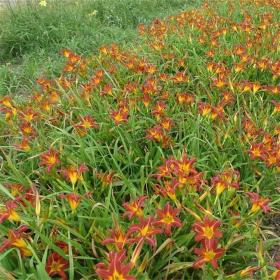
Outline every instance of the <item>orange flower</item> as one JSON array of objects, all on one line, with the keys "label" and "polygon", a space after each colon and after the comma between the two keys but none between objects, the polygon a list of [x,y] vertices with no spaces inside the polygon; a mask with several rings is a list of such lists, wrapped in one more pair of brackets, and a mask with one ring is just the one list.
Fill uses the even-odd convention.
[{"label": "orange flower", "polygon": [[258,212],[261,208],[265,214],[266,213],[271,210],[270,209],[269,205],[270,199],[262,197],[258,194],[253,192],[247,192],[247,195],[250,197],[252,204],[251,212],[253,213]]},{"label": "orange flower", "polygon": [[9,230],[8,234],[8,238],[4,240],[0,246],[0,253],[7,249],[7,248],[14,247],[19,249],[22,256],[32,256],[32,253],[28,247],[24,237],[23,238],[23,233],[27,231],[28,229],[28,227],[24,225],[22,226],[21,226],[16,230]]},{"label": "orange flower", "polygon": [[120,123],[127,122],[128,118],[128,113],[126,109],[127,108],[121,108],[118,110],[112,110],[110,114],[111,118],[112,118],[116,125],[119,125]]},{"label": "orange flower", "polygon": [[165,117],[160,121],[160,123],[161,127],[167,131],[170,131],[172,127],[173,123],[173,120],[171,118]]},{"label": "orange flower", "polygon": [[26,152],[28,152],[32,149],[31,148],[29,144],[29,140],[27,138],[23,138],[21,142],[17,144],[14,145],[15,147],[16,148]]},{"label": "orange flower", "polygon": [[46,153],[41,154],[40,158],[41,160],[39,164],[47,167],[47,172],[50,172],[54,167],[60,163],[59,157],[59,153],[53,149],[51,148],[50,147],[49,151],[45,152]]},{"label": "orange flower", "polygon": [[23,190],[24,190],[24,186],[22,184],[16,183],[8,183],[4,185],[6,186],[5,187],[9,189],[11,193],[11,195],[15,197],[21,195]]},{"label": "orange flower", "polygon": [[131,243],[140,243],[146,241],[150,246],[155,247],[156,247],[156,235],[162,233],[161,229],[155,227],[155,221],[153,217],[149,216],[146,218],[140,217],[139,220],[139,224],[134,224],[129,227],[128,232],[127,231],[128,236],[134,236],[128,241]]},{"label": "orange flower", "polygon": [[280,111],[280,102],[274,101],[272,101],[272,103],[274,106],[273,114],[274,113],[279,113]]},{"label": "orange flower", "polygon": [[25,122],[21,124],[20,129],[23,135],[26,136],[30,136],[34,134],[34,131],[32,126],[29,122]]},{"label": "orange flower", "polygon": [[70,193],[66,194],[62,194],[61,193],[60,198],[66,199],[67,200],[72,211],[73,212],[75,212],[80,203],[81,199],[81,196],[79,194],[73,193]]},{"label": "orange flower", "polygon": [[61,277],[61,279],[65,280],[69,279],[68,278],[65,272],[69,265],[68,261],[66,260],[56,252],[54,252],[48,257],[46,265],[46,271],[50,277],[56,276],[57,275]]},{"label": "orange flower", "polygon": [[252,143],[249,151],[249,156],[250,154],[251,159],[263,159],[265,155],[265,151],[263,143]]},{"label": "orange flower", "polygon": [[79,135],[83,136],[86,135],[87,131],[90,129],[94,128],[98,128],[98,124],[96,122],[94,118],[89,115],[85,115],[87,116],[79,116],[79,123],[74,125],[74,126],[77,130],[79,134]]},{"label": "orange flower", "polygon": [[127,235],[125,234],[124,233],[118,224],[116,225],[115,225],[114,229],[110,230],[110,237],[105,238],[102,243],[104,245],[110,244],[114,244],[117,248],[119,250],[123,250],[125,245],[127,244],[128,238],[127,240]]},{"label": "orange flower", "polygon": [[11,221],[20,221],[21,219],[17,212],[16,213],[15,209],[17,206],[17,205],[16,201],[12,200],[10,200],[6,202],[5,207],[6,208],[5,211],[1,211],[0,214],[0,223],[4,222],[7,219]]},{"label": "orange flower", "polygon": [[102,183],[102,187],[105,187],[111,185],[113,183],[113,179],[115,175],[116,174],[112,171],[109,171],[105,172],[97,172],[96,174],[97,178],[101,180]]},{"label": "orange flower", "polygon": [[198,102],[198,107],[199,113],[203,116],[209,116],[211,114],[212,108],[210,104],[202,102]]},{"label": "orange flower", "polygon": [[134,216],[141,217],[143,216],[143,213],[142,208],[144,207],[144,203],[147,198],[147,196],[140,196],[135,200],[131,202],[127,203],[124,203],[123,206],[124,207],[126,211],[125,210],[124,217],[126,217],[127,216],[130,221]]},{"label": "orange flower", "polygon": [[20,119],[24,120],[26,122],[30,122],[34,120],[38,115],[38,113],[34,112],[35,111],[31,108],[27,108],[29,109],[24,110],[19,113],[20,117]]},{"label": "orange flower", "polygon": [[65,48],[61,50],[61,53],[64,57],[69,58],[72,53],[74,53],[69,49]]},{"label": "orange flower", "polygon": [[195,254],[199,255],[200,256],[193,265],[194,268],[198,268],[202,267],[205,263],[210,263],[215,270],[218,266],[217,260],[224,254],[225,250],[224,248],[218,248],[217,245],[217,240],[208,246],[207,244],[202,244],[204,245],[200,248],[195,248],[194,250]]},{"label": "orange flower", "polygon": [[176,194],[176,190],[178,186],[178,181],[177,183],[174,179],[173,181],[164,181],[163,186],[159,185],[155,185],[154,187],[156,192],[157,193],[163,197],[165,197],[169,198],[173,201],[176,201],[177,199]]},{"label": "orange flower", "polygon": [[221,238],[222,234],[219,230],[221,223],[219,220],[212,220],[207,216],[206,216],[203,221],[195,222],[192,227],[193,231],[197,232],[196,233],[195,240],[198,241],[202,241],[206,243],[210,246],[215,242],[217,238]]},{"label": "orange flower", "polygon": [[129,272],[131,269],[131,264],[125,264],[124,261],[126,257],[124,251],[120,252],[110,252],[108,258],[108,266],[104,263],[98,263],[96,266],[96,274],[104,280],[136,280],[136,278],[132,276],[129,276]]},{"label": "orange flower", "polygon": [[186,93],[181,93],[177,94],[177,99],[180,105],[181,104],[192,104],[194,101],[194,96],[192,94]]},{"label": "orange flower", "polygon": [[235,189],[239,188],[239,180],[240,176],[238,171],[234,170],[228,170],[223,172],[222,172],[212,178],[211,183],[214,188],[215,188],[217,196],[218,196],[226,189]]},{"label": "orange flower", "polygon": [[227,85],[227,81],[226,83],[225,79],[221,78],[216,78],[218,79],[213,79],[213,86],[214,86],[218,88],[222,88],[226,86]]},{"label": "orange flower", "polygon": [[157,212],[157,218],[155,223],[153,224],[155,225],[162,226],[163,230],[167,235],[171,235],[171,228],[174,227],[182,227],[182,224],[180,220],[177,216],[179,214],[180,210],[175,208],[172,208],[168,202],[163,209],[158,209]]},{"label": "orange flower", "polygon": [[64,175],[65,178],[71,182],[73,186],[77,183],[78,180],[82,179],[82,174],[89,170],[85,164],[81,164],[81,165],[77,167],[75,166],[71,166],[63,168],[59,171]]},{"label": "orange flower", "polygon": [[185,83],[189,81],[189,79],[184,72],[178,72],[174,75],[173,75],[172,79],[174,82],[175,83]]},{"label": "orange flower", "polygon": [[272,275],[273,279],[278,280],[280,280],[280,263],[279,261],[274,264],[274,265],[276,269],[273,273]]}]

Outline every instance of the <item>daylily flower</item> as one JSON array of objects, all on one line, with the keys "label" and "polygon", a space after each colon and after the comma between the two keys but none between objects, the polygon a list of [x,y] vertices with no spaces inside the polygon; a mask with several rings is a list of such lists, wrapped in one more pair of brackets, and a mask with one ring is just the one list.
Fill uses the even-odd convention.
[{"label": "daylily flower", "polygon": [[273,279],[278,280],[280,280],[280,262],[277,262],[273,265],[275,265],[276,270],[274,271],[272,275]]},{"label": "daylily flower", "polygon": [[156,235],[162,233],[162,230],[156,227],[155,224],[155,220],[153,217],[149,216],[145,218],[141,217],[139,219],[139,224],[134,224],[130,226],[127,233],[130,238],[129,243],[139,243],[145,241],[147,241],[148,244],[153,247],[156,247],[156,243],[157,243],[156,239]]},{"label": "daylily flower", "polygon": [[108,264],[102,263],[98,263],[96,266],[96,274],[104,280],[136,280],[136,278],[132,276],[128,275],[131,269],[131,265],[129,264],[124,264],[124,261],[126,257],[124,251],[122,252],[110,252],[108,258]]},{"label": "daylily flower", "polygon": [[110,114],[111,118],[112,118],[116,125],[118,125],[124,122],[127,122],[128,118],[128,113],[126,109],[122,108],[118,109],[120,110],[112,110]]},{"label": "daylily flower", "polygon": [[218,220],[214,220],[208,219],[210,218],[206,216],[203,221],[199,221],[195,222],[192,226],[193,231],[197,232],[196,233],[195,240],[197,241],[201,241],[205,242],[209,246],[215,242],[216,242],[216,239],[222,237],[222,233],[219,229],[221,222]]},{"label": "daylily flower", "polygon": [[14,247],[19,249],[22,256],[30,256],[33,254],[32,253],[28,247],[24,237],[23,235],[28,229],[28,227],[24,225],[22,226],[21,226],[16,230],[9,230],[8,234],[8,238],[4,240],[0,246],[0,253],[7,249],[7,248]]},{"label": "daylily flower", "polygon": [[66,199],[67,200],[72,211],[75,212],[77,207],[79,206],[81,200],[81,196],[79,194],[73,193],[70,193],[66,194],[62,194],[61,193],[60,198]]},{"label": "daylily flower", "polygon": [[77,183],[77,181],[82,179],[82,174],[89,170],[85,164],[81,164],[81,165],[77,167],[75,166],[71,166],[63,168],[60,171],[66,179],[70,181],[71,182],[73,186]]},{"label": "daylily flower", "polygon": [[47,172],[50,172],[54,167],[60,163],[59,157],[59,153],[53,149],[51,148],[50,147],[49,151],[45,152],[46,153],[41,154],[40,158],[41,160],[39,164],[47,167]]},{"label": "daylily flower", "polygon": [[204,245],[200,248],[195,248],[194,251],[199,257],[195,262],[193,265],[194,268],[198,268],[202,267],[205,263],[210,263],[215,270],[218,266],[217,260],[224,254],[225,250],[224,248],[218,248],[217,245],[217,241],[216,241],[212,243],[207,245],[208,244],[202,244]]},{"label": "daylily flower", "polygon": [[251,212],[253,213],[258,212],[261,208],[265,214],[266,213],[271,210],[270,209],[269,205],[270,199],[262,197],[258,194],[253,192],[247,192],[247,195],[250,197],[252,204]]},{"label": "daylily flower", "polygon": [[12,200],[8,200],[10,201],[7,201],[5,207],[6,209],[3,211],[0,210],[0,224],[4,222],[7,219],[11,221],[20,221],[20,217],[16,211],[15,212],[15,207],[16,209],[17,205],[16,201]]},{"label": "daylily flower", "polygon": [[9,189],[11,193],[11,195],[15,197],[21,195],[23,190],[24,190],[24,186],[22,184],[16,183],[8,183],[4,185],[6,186],[5,187]]},{"label": "daylily flower", "polygon": [[176,190],[178,186],[178,181],[177,183],[174,179],[173,181],[164,181],[163,186],[159,185],[155,185],[154,188],[155,186],[156,193],[160,194],[161,196],[170,198],[172,201],[176,201],[177,197],[176,196]]},{"label": "daylily flower", "polygon": [[123,206],[125,209],[124,217],[128,217],[129,220],[131,220],[134,216],[141,217],[143,216],[143,212],[142,208],[144,207],[144,203],[147,198],[147,196],[140,196],[135,200],[131,202],[127,203],[124,203]]},{"label": "daylily flower", "polygon": [[68,279],[67,275],[65,272],[65,271],[69,266],[69,264],[67,260],[66,260],[56,252],[54,252],[50,254],[47,260],[46,267],[46,271],[50,277],[59,275],[58,276],[62,278],[60,279],[66,280]]},{"label": "daylily flower", "polygon": [[83,136],[86,135],[87,131],[90,129],[94,128],[98,128],[98,124],[96,122],[94,118],[89,115],[85,116],[79,116],[79,123],[75,124],[74,126],[77,130],[79,134],[79,135]]},{"label": "daylily flower", "polygon": [[112,171],[107,171],[105,172],[97,172],[96,174],[97,178],[101,181],[102,185],[102,187],[105,187],[111,185],[113,183],[114,177],[116,174]]},{"label": "daylily flower", "polygon": [[235,189],[239,188],[239,180],[240,176],[238,171],[230,169],[217,174],[215,177],[212,178],[211,183],[214,188],[215,188],[217,196],[218,196],[226,189]]},{"label": "daylily flower", "polygon": [[117,248],[119,250],[123,250],[125,245],[126,245],[128,240],[127,236],[122,230],[118,224],[116,224],[114,228],[110,230],[110,237],[105,238],[102,243],[104,245],[110,244],[114,244]]},{"label": "daylily flower", "polygon": [[155,223],[153,224],[155,225],[162,226],[163,230],[167,235],[171,235],[171,228],[174,227],[178,227],[178,228],[182,227],[182,224],[180,220],[177,216],[179,214],[180,210],[175,208],[172,208],[168,202],[163,209],[161,209],[157,210],[157,218]]}]

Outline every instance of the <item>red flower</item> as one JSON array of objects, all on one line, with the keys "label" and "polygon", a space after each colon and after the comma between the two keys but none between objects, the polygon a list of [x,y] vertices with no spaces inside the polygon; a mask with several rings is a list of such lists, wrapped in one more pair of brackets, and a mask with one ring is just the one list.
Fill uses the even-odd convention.
[{"label": "red flower", "polygon": [[157,173],[155,175],[159,181],[162,177],[171,177],[172,173],[177,173],[178,169],[178,161],[173,158],[168,158],[170,159],[165,160],[164,164],[158,167],[157,169]]},{"label": "red flower", "polygon": [[124,234],[122,230],[119,226],[118,224],[117,224],[114,229],[110,230],[110,237],[104,239],[102,243],[103,245],[112,244],[113,244],[120,250],[124,249],[124,247],[126,244],[128,240],[126,234]]},{"label": "red flower", "polygon": [[272,277],[275,277],[272,279],[279,280],[280,280],[280,262],[277,262],[273,265],[275,265],[276,271],[273,272]]},{"label": "red flower", "polygon": [[253,192],[247,192],[247,195],[250,197],[252,204],[251,212],[253,213],[259,211],[261,209],[266,213],[270,210],[269,203],[270,199],[262,197],[258,194]]},{"label": "red flower", "polygon": [[32,253],[28,247],[24,237],[23,238],[23,233],[27,231],[28,229],[28,227],[24,225],[15,230],[9,230],[8,234],[8,238],[4,240],[0,246],[0,253],[1,253],[8,248],[13,247],[15,247],[19,249],[22,256],[30,256],[33,254]]},{"label": "red flower", "polygon": [[101,279],[108,280],[135,280],[136,278],[132,276],[128,276],[131,269],[131,265],[129,264],[124,264],[124,261],[126,257],[124,251],[122,252],[111,252],[109,253],[108,266],[104,263],[98,263],[96,266],[96,273]]},{"label": "red flower", "polygon": [[69,265],[68,261],[66,260],[56,252],[54,252],[48,257],[46,265],[46,271],[48,274],[48,275],[52,277],[52,276],[59,275],[63,280],[67,280],[68,277],[67,276],[65,272],[65,269],[67,269]]},{"label": "red flower", "polygon": [[157,226],[157,225],[162,226],[164,231],[167,235],[171,235],[171,227],[182,227],[182,224],[179,218],[177,217],[175,217],[179,214],[180,210],[175,208],[172,208],[168,202],[163,209],[159,210],[157,210],[157,221],[153,224]]},{"label": "red flower", "polygon": [[101,181],[102,185],[102,187],[110,186],[113,183],[114,177],[116,174],[112,171],[108,171],[104,172],[98,172],[96,173],[96,177]]},{"label": "red flower", "polygon": [[30,140],[27,138],[23,138],[20,143],[17,143],[13,146],[16,148],[23,151],[28,152],[32,149],[31,148],[29,144]]},{"label": "red flower", "polygon": [[68,202],[72,211],[74,212],[80,203],[81,199],[81,196],[79,194],[73,193],[70,193],[66,194],[61,194],[60,197],[66,199]]},{"label": "red flower", "polygon": [[5,187],[9,189],[10,189],[11,195],[15,197],[21,194],[24,188],[25,187],[21,184],[15,183],[9,183],[5,184]]},{"label": "red flower", "polygon": [[51,148],[50,150],[42,154],[41,153],[40,160],[41,158],[40,165],[47,166],[47,171],[49,172],[60,162],[59,157],[59,153],[53,149]]},{"label": "red flower", "polygon": [[178,161],[179,170],[178,171],[183,174],[187,176],[187,175],[192,174],[197,172],[194,167],[194,163],[197,161],[194,158],[190,159],[189,159],[185,153],[184,153],[182,157],[182,160]]},{"label": "red flower", "polygon": [[116,125],[118,125],[123,122],[127,122],[128,117],[128,113],[127,108],[122,108],[122,106],[119,110],[115,111],[111,111],[110,115],[113,120],[114,121]]},{"label": "red flower", "polygon": [[201,248],[195,248],[194,251],[198,256],[200,256],[195,262],[193,265],[194,268],[198,268],[202,267],[205,263],[209,263],[216,269],[218,266],[217,261],[223,254],[225,250],[224,248],[217,248],[217,240],[208,246],[207,244],[203,244],[203,247]]},{"label": "red flower", "polygon": [[253,145],[252,143],[249,151],[249,156],[250,154],[251,159],[263,159],[265,155],[265,151],[263,143],[253,143]]},{"label": "red flower", "polygon": [[8,201],[7,201],[5,206],[6,206],[4,211],[0,211],[0,224],[6,220],[15,221],[20,221],[20,217],[14,209],[18,206],[17,205],[16,201],[10,200]]},{"label": "red flower", "polygon": [[156,116],[160,116],[164,114],[164,111],[166,107],[166,104],[164,102],[160,101],[158,101],[154,106],[152,109],[152,114]]},{"label": "red flower", "polygon": [[154,140],[158,142],[163,142],[163,141],[165,137],[164,131],[163,130],[161,126],[160,125],[156,125],[152,127],[147,130],[147,139],[152,140]]},{"label": "red flower", "polygon": [[155,227],[155,222],[154,218],[150,216],[146,218],[140,217],[139,222],[139,224],[134,224],[129,227],[127,235],[130,236],[133,234],[135,234],[133,238],[131,238],[129,242],[132,243],[136,243],[140,242],[147,241],[148,244],[153,247],[156,247],[156,240],[155,236],[158,234],[162,233],[161,229]]},{"label": "red flower", "polygon": [[85,116],[79,116],[80,122],[74,126],[78,131],[78,132],[81,136],[86,135],[87,131],[88,130],[94,128],[98,128],[98,124],[96,122],[94,118],[93,118],[89,115]]},{"label": "red flower", "polygon": [[170,118],[167,117],[163,118],[160,122],[161,127],[167,131],[170,131],[172,127],[173,123],[173,120]]},{"label": "red flower", "polygon": [[220,227],[221,223],[219,220],[212,220],[210,219],[206,216],[204,220],[203,221],[195,222],[192,227],[193,231],[197,232],[196,233],[195,240],[198,241],[203,241],[207,243],[207,245],[210,245],[214,243],[216,238],[218,238],[222,237],[222,233],[217,229]]},{"label": "red flower", "polygon": [[124,214],[124,218],[126,215],[130,221],[134,216],[141,217],[143,216],[143,212],[142,209],[144,205],[144,203],[147,198],[147,196],[140,196],[135,200],[129,203],[124,203],[123,206],[126,210]]},{"label": "red flower", "polygon": [[240,176],[238,171],[230,169],[220,173],[214,177],[213,177],[211,181],[212,185],[216,190],[216,194],[219,195],[226,189],[235,189],[239,187],[239,180]]},{"label": "red flower", "polygon": [[82,174],[89,170],[85,164],[81,164],[81,165],[77,167],[75,166],[70,166],[66,168],[62,168],[60,171],[64,176],[64,177],[72,183],[72,185],[75,185],[78,180],[82,178]]}]

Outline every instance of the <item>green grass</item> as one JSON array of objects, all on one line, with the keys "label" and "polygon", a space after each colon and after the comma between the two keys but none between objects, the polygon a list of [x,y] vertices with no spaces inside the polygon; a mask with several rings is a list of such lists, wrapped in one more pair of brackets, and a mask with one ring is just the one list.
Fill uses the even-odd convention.
[{"label": "green grass", "polygon": [[115,42],[128,43],[137,37],[135,29],[139,23],[146,23],[157,17],[166,17],[190,6],[198,5],[201,0],[90,0],[68,1],[48,1],[47,7],[38,6],[38,1],[30,1],[26,4],[8,8],[0,19],[0,63],[0,94],[19,92],[26,93],[35,78],[41,75],[49,76],[58,74],[62,61],[58,53],[60,49],[67,47],[77,52],[84,54],[94,53],[100,45]]}]

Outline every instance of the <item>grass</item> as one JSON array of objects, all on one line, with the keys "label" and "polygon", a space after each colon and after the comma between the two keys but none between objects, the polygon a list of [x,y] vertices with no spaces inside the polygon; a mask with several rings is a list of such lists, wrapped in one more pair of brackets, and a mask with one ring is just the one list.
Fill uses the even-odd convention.
[{"label": "grass", "polygon": [[96,51],[100,45],[115,42],[129,42],[135,39],[135,29],[139,23],[146,23],[157,17],[164,17],[175,13],[189,6],[198,5],[199,1],[187,0],[125,0],[105,1],[101,0],[57,1],[48,1],[47,7],[38,6],[38,1],[29,0],[26,5],[11,6],[0,19],[0,61],[2,65],[0,69],[0,95],[9,92],[21,92],[26,93],[35,78],[43,74],[49,76],[58,73],[62,63],[58,52],[64,47],[68,47],[75,51],[86,54]]},{"label": "grass", "polygon": [[[69,48],[63,49],[57,62],[50,63],[50,73],[37,79],[32,88],[26,85],[29,94],[23,96],[19,86],[15,95],[8,94],[0,98],[0,153],[1,157],[0,190],[2,203],[0,213],[0,267],[7,276],[17,279],[46,279],[58,277],[65,279],[120,279],[124,280],[201,279],[212,280],[266,279],[279,279],[280,269],[277,247],[280,239],[278,229],[267,222],[280,214],[279,178],[280,164],[279,93],[279,5],[277,1],[232,0],[220,1],[211,0],[196,8],[188,9],[173,16],[139,25],[132,40],[103,45],[98,50],[84,49],[81,54]],[[53,63],[58,66],[57,72],[52,70]]]}]

